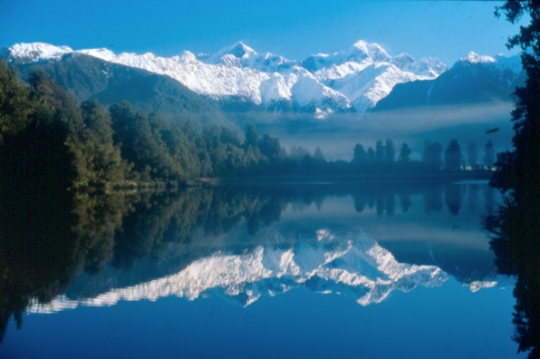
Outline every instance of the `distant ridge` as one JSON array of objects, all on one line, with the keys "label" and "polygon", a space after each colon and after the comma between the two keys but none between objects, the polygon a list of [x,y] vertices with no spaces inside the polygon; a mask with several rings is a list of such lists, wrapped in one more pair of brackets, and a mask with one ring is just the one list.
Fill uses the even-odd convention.
[{"label": "distant ridge", "polygon": [[516,87],[524,84],[524,77],[519,56],[508,58],[500,56],[495,57],[481,56],[472,52],[459,61],[455,63],[453,67],[435,79],[431,80],[417,81],[396,85],[391,93],[385,98],[378,102],[372,111],[381,111],[420,107],[426,107],[444,105],[464,105],[476,103],[488,103],[507,102],[512,100],[512,94]]}]

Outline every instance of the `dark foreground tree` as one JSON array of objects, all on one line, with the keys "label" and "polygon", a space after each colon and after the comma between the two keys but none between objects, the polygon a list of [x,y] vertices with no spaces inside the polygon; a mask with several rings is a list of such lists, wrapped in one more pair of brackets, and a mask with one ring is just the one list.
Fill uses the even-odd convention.
[{"label": "dark foreground tree", "polygon": [[527,76],[525,87],[517,88],[515,94],[516,102],[512,117],[515,133],[513,140],[514,151],[500,155],[496,164],[498,171],[491,182],[504,190],[511,189],[507,194],[503,204],[496,215],[487,218],[487,227],[495,234],[490,244],[497,257],[496,262],[499,272],[517,277],[514,293],[516,300],[513,322],[515,326],[514,340],[518,343],[518,352],[529,352],[528,358],[540,358],[540,187],[540,18],[540,1],[509,1],[495,10],[496,15],[504,14],[510,23],[515,23],[525,15],[529,15],[530,23],[520,27],[520,32],[508,40],[508,48],[519,46],[522,50],[522,64]]}]

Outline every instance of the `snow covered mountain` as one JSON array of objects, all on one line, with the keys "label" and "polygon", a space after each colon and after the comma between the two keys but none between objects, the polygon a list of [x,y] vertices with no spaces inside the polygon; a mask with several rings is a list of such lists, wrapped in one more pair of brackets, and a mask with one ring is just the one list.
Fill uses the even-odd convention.
[{"label": "snow covered mountain", "polygon": [[[407,292],[419,286],[434,287],[439,286],[448,279],[448,275],[436,266],[424,265],[412,265],[397,262],[392,254],[363,233],[335,233],[325,228],[315,230],[314,238],[304,238],[292,247],[286,248],[282,246],[260,245],[249,251],[240,254],[218,251],[194,261],[178,273],[145,283],[125,288],[115,289],[92,298],[72,300],[62,296],[45,305],[36,302],[28,308],[29,312],[41,313],[54,312],[83,305],[90,306],[111,306],[122,300],[156,300],[161,297],[175,295],[193,300],[203,295],[216,295],[235,301],[244,306],[250,305],[262,296],[268,295],[273,296],[297,287],[304,287],[321,294],[339,294],[351,297],[363,306],[383,301],[392,292],[396,290]],[[272,238],[270,242],[283,242],[285,238]],[[268,232],[273,236],[282,237],[281,232]]]},{"label": "snow covered mountain", "polygon": [[519,56],[508,57],[500,56],[481,56],[471,51],[467,56],[459,60],[447,71],[439,77],[424,81],[413,81],[395,86],[392,93],[377,103],[373,110],[377,111],[398,109],[410,107],[448,105],[459,105],[477,103],[486,103],[510,101],[512,93],[516,86],[523,86],[520,82],[525,78]]},{"label": "snow covered mountain", "polygon": [[396,84],[419,80],[434,79],[446,70],[446,66],[437,59],[432,58],[416,60],[406,53],[392,57],[379,45],[360,40],[348,50],[331,54],[316,54],[300,63],[272,53],[260,54],[242,42],[226,47],[214,54],[197,56],[188,51],[169,58],[160,57],[150,53],[142,54],[126,53],[116,54],[106,48],[98,49],[74,50],[66,46],[59,47],[43,43],[21,43],[2,50],[1,56],[10,62],[27,63],[58,61],[69,55],[85,54],[112,63],[128,66],[171,77],[195,92],[215,99],[224,100],[230,97],[246,98],[258,105],[273,108],[284,101],[297,110],[311,112],[321,118],[335,111],[364,111],[376,105],[378,101],[387,96]]}]

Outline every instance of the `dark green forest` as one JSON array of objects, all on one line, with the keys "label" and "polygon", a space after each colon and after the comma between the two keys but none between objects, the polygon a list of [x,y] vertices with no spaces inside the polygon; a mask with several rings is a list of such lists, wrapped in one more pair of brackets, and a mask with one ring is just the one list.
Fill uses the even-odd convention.
[{"label": "dark green forest", "polygon": [[474,143],[469,144],[466,162],[456,138],[451,140],[444,152],[441,144],[426,142],[421,161],[411,161],[411,150],[405,142],[398,149],[391,139],[377,141],[375,149],[356,144],[352,161],[327,161],[319,147],[312,153],[305,148],[294,146],[288,152],[282,147],[278,138],[267,135],[260,136],[254,125],[247,125],[243,137],[235,129],[214,124],[201,125],[191,120],[175,121],[160,113],[144,113],[125,100],[105,107],[95,99],[81,102],[39,70],[30,74],[26,84],[21,82],[15,69],[0,62],[0,152],[3,177],[13,179],[7,183],[16,183],[18,178],[25,177],[48,176],[52,179],[66,181],[66,188],[83,189],[101,189],[150,187],[162,189],[200,183],[204,178],[242,178],[256,176],[274,176],[393,174],[395,178],[436,172],[443,177],[449,173],[468,169],[475,170],[477,176],[489,176],[494,162],[493,143],[487,142],[483,161],[479,157],[479,152]]}]

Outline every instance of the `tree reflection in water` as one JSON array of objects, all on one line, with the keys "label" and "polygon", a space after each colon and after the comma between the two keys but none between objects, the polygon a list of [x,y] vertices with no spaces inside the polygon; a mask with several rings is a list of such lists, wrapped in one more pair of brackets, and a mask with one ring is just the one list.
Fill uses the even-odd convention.
[{"label": "tree reflection in water", "polygon": [[3,337],[7,321],[13,314],[18,327],[21,327],[22,315],[31,298],[37,298],[41,301],[49,301],[66,288],[78,270],[76,263],[81,254],[77,239],[71,229],[76,222],[76,216],[72,215],[73,203],[67,189],[75,175],[74,169],[70,167],[71,155],[64,144],[65,137],[60,128],[50,124],[27,127],[16,139],[6,135],[3,142],[7,145],[0,147],[0,168],[2,169],[0,179],[0,342]]},{"label": "tree reflection in water", "polygon": [[514,307],[513,320],[515,327],[515,334],[513,338],[519,345],[519,351],[529,351],[529,358],[540,358],[540,237],[539,233],[540,225],[540,214],[539,209],[540,197],[538,191],[530,191],[526,194],[522,192],[523,188],[517,185],[516,189],[505,195],[503,203],[495,213],[487,217],[485,223],[493,235],[490,245],[496,256],[495,264],[501,274],[515,276],[517,280],[513,293],[517,303]]},{"label": "tree reflection in water", "polygon": [[[261,244],[254,241],[223,244],[219,236],[237,230],[243,225],[251,239],[263,227],[279,221],[283,211],[291,206],[299,210],[314,205],[319,211],[327,197],[351,196],[357,213],[369,211],[373,215],[395,216],[398,210],[406,214],[413,206],[412,195],[425,204],[415,212],[429,213],[442,211],[444,191],[458,195],[457,202],[446,195],[448,211],[455,212],[456,203],[461,202],[462,188],[452,192],[440,184],[406,185],[388,186],[350,183],[330,185],[315,185],[203,187],[189,188],[176,193],[130,194],[119,193],[104,195],[83,194],[66,191],[65,184],[52,185],[43,183],[39,187],[21,182],[15,191],[3,191],[0,212],[0,301],[1,305],[0,336],[4,333],[9,318],[14,315],[19,326],[25,308],[34,300],[45,303],[65,292],[70,298],[89,297],[110,289],[110,285],[127,286],[151,280],[180,271],[192,262],[218,248],[225,248],[234,253],[241,253]],[[461,280],[471,277],[469,272],[452,273],[455,263],[439,258],[441,268]],[[126,275],[112,279],[103,273],[111,270],[117,274],[125,271]],[[205,240],[205,246],[196,245],[203,236],[215,238]],[[479,196],[467,199],[475,203]],[[153,264],[138,267],[141,262]],[[490,269],[479,270],[486,275]],[[168,250],[172,247],[176,248],[173,254]],[[132,268],[136,273],[126,274]],[[470,270],[478,271],[478,266]]]},{"label": "tree reflection in water", "polygon": [[517,280],[514,290],[514,295],[516,299],[513,316],[513,322],[515,326],[515,333],[513,338],[519,345],[519,351],[529,351],[529,358],[540,358],[540,243],[539,239],[540,227],[540,216],[538,205],[540,197],[534,199],[535,193],[529,193],[528,200],[520,200],[513,191],[507,195],[496,213],[486,217],[486,227],[494,234],[490,244],[496,256],[495,262],[499,273],[514,276]]}]

